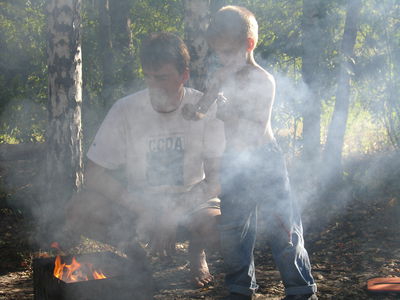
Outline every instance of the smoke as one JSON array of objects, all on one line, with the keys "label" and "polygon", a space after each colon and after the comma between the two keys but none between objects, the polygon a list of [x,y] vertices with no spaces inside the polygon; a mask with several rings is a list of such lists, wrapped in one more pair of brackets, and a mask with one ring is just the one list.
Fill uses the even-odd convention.
[{"label": "smoke", "polygon": [[[294,198],[298,205],[300,212],[303,216],[303,222],[305,229],[310,227],[329,223],[330,219],[344,211],[354,198],[354,188],[349,184],[344,184],[337,181],[336,169],[331,166],[329,161],[324,161],[318,156],[312,157],[310,161],[302,155],[303,149],[303,117],[311,98],[315,96],[310,88],[301,77],[289,72],[280,70],[267,61],[261,60],[261,65],[265,67],[274,75],[276,82],[276,95],[272,117],[274,134],[285,155]],[[316,125],[321,126],[321,148],[315,151],[316,155],[320,155],[324,149],[324,142],[333,109],[333,99],[336,89],[334,85],[327,89],[323,81],[318,80],[320,86],[313,86],[313,90],[320,91],[319,98],[321,109],[321,123]],[[322,220],[318,211],[324,204],[334,207]],[[327,186],[337,186],[333,196],[328,196],[335,200],[328,201],[324,191]]]},{"label": "smoke", "polygon": [[[302,133],[302,116],[311,94],[311,88],[301,79],[300,70],[295,70],[293,74],[257,57],[257,61],[276,77],[276,97],[272,112],[272,128],[286,158],[292,191],[298,201],[306,228],[325,221],[333,216],[323,216],[324,220],[319,219],[322,211],[315,209],[317,203],[325,200],[321,198],[321,187],[315,179],[330,182],[334,176],[321,167],[329,162],[322,161],[318,167],[307,161],[302,161],[300,156],[303,148]],[[166,216],[172,224],[182,221],[182,215],[190,215],[183,205],[175,206],[170,216],[163,215],[163,206],[175,201],[175,194],[162,191],[157,193],[144,195],[140,193],[139,184],[135,184],[132,188],[135,206],[147,205],[151,213],[137,216],[130,211],[111,202],[103,204],[98,195],[93,197],[94,203],[82,204],[78,207],[82,210],[76,214],[92,216],[93,220],[85,217],[79,225],[81,230],[93,234],[102,226],[108,228],[106,233],[95,236],[98,240],[120,247],[124,246],[122,241],[133,241],[137,239],[145,243],[149,242],[157,223]],[[399,193],[397,182],[399,177],[398,156],[385,154],[375,156],[351,155],[344,157],[345,169],[345,184],[334,191],[338,213],[343,212],[354,199],[363,197],[367,200],[385,193],[395,198]],[[144,136],[149,139],[144,142],[148,147],[148,153],[144,156],[132,157],[132,173],[141,172],[141,164],[144,160],[151,165],[147,180],[153,185],[181,185],[183,180],[182,174],[183,160],[191,159],[181,150],[189,145],[181,138],[178,127],[169,135],[159,135],[151,133],[150,129],[158,128],[161,132],[167,127],[161,117],[153,122],[145,118],[142,112],[135,117],[141,120],[140,126],[130,129],[138,131],[133,141],[139,143]],[[265,161],[257,161],[258,157],[252,157],[247,152],[231,157],[229,164],[237,166],[221,174],[221,182],[235,179],[240,183],[243,170],[252,166],[253,173],[246,174],[249,185],[245,191],[238,191],[238,195],[232,195],[233,198],[243,196],[239,201],[246,203],[246,197],[255,198],[269,197],[271,201],[278,200],[281,193],[282,183],[270,186],[266,189],[259,189],[257,178],[261,178]],[[3,112],[1,120],[11,128],[10,135],[27,141],[33,136],[37,136],[39,141],[43,131],[39,125],[28,133],[21,128],[30,128],[40,120],[45,120],[43,106],[26,98],[17,103],[13,102]],[[379,60],[369,62],[364,60],[355,67],[356,75],[361,77],[356,82],[358,91],[353,103],[361,98],[370,103],[370,107],[378,106],[385,91],[381,88],[374,89],[363,86],[361,80],[365,80],[367,86],[374,87],[377,83],[381,84],[385,76],[377,76],[376,65],[382,66],[382,55]],[[334,71],[330,70],[319,82],[320,86],[312,88],[321,91],[320,97],[323,117],[322,124],[322,145],[333,108],[334,85],[328,86],[327,81],[334,81]],[[228,100],[237,97],[240,101],[240,110],[244,113],[257,113],[253,106],[252,95],[258,93],[251,85],[224,87],[236,91],[224,93]],[[33,211],[38,221],[52,214],[51,209],[57,209],[58,200],[55,195],[53,205]],[[32,200],[28,207],[36,207],[34,203],[40,196],[38,191],[24,190],[19,199]],[[86,117],[86,129],[88,123],[99,117],[102,113],[91,110],[94,106],[87,106]],[[125,169],[114,172],[111,176],[127,186]],[[209,68],[211,75],[218,67],[218,61],[212,55]],[[29,174],[35,181],[33,186],[42,186],[46,184],[41,177]],[[352,119],[354,126],[360,134],[364,134],[365,128]],[[11,185],[19,185],[21,180],[11,176],[7,178]],[[381,49],[372,36],[367,36],[365,41]],[[177,202],[185,201],[188,194],[186,190]],[[43,173],[43,166],[36,165],[36,172]],[[360,117],[364,116],[362,110],[358,107]],[[276,172],[282,172],[282,166],[278,166]],[[367,21],[368,14],[364,14],[363,22]],[[365,54],[366,50],[358,49],[359,53]],[[346,149],[355,146],[349,142]],[[272,209],[281,210],[281,206]],[[200,126],[194,123],[189,126]],[[135,178],[134,173],[128,176]],[[202,179],[203,173],[197,178]],[[80,235],[77,230],[75,237]]]}]

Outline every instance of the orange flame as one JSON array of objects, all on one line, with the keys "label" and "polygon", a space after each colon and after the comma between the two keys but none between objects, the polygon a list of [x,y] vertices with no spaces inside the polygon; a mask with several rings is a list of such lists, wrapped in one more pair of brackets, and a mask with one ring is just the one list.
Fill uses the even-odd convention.
[{"label": "orange flame", "polygon": [[53,275],[57,278],[62,279],[64,266],[65,266],[65,263],[61,263],[61,257],[58,255],[55,260],[55,265]]},{"label": "orange flame", "polygon": [[71,264],[62,263],[60,255],[56,255],[55,264],[53,275],[57,278],[67,283],[81,281],[86,281],[94,279],[102,279],[107,278],[102,272],[101,270],[97,270],[93,269],[93,265],[89,263],[79,263],[73,256]]},{"label": "orange flame", "polygon": [[103,279],[107,277],[101,272],[98,272],[95,270],[94,269],[93,274],[94,279]]}]

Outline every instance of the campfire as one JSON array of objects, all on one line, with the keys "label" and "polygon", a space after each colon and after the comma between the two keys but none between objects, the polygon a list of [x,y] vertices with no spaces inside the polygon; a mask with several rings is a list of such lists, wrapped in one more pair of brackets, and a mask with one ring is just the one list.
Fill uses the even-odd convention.
[{"label": "campfire", "polygon": [[145,274],[141,268],[141,264],[111,252],[100,252],[77,255],[76,256],[66,255],[59,250],[59,254],[55,257],[42,257],[33,259],[34,300],[95,300],[101,300],[134,299],[143,300],[152,299],[153,291],[149,287],[149,274]]},{"label": "campfire", "polygon": [[71,264],[62,263],[61,256],[58,254],[55,260],[55,265],[53,275],[57,278],[63,281],[68,283],[72,282],[92,280],[102,279],[106,278],[106,277],[101,270],[97,270],[93,268],[93,264],[84,262],[85,263],[79,263],[74,256],[72,260]]},{"label": "campfire", "polygon": [[[63,262],[60,254],[55,258],[53,276],[67,283],[82,281],[94,280],[103,279],[107,278],[100,269],[95,269],[92,263],[84,262],[78,262],[74,255],[70,264]],[[58,253],[64,253],[57,242],[53,242],[50,246],[58,251]]]}]

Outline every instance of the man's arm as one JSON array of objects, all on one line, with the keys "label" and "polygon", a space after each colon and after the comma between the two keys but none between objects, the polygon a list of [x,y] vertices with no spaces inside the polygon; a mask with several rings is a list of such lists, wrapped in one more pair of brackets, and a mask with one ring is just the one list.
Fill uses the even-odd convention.
[{"label": "man's arm", "polygon": [[186,202],[187,201],[189,205],[198,205],[218,196],[220,193],[221,189],[219,181],[219,174],[220,158],[205,158],[204,161],[204,168],[205,178],[201,181],[192,187],[192,189],[184,195],[182,200]]},{"label": "man's arm", "polygon": [[103,195],[108,199],[116,202],[124,206],[129,209],[133,212],[139,214],[143,212],[143,206],[139,197],[133,193],[129,193],[123,185],[117,180],[109,174],[109,170],[101,166],[90,160],[89,159],[86,166],[85,175],[85,187],[90,190],[92,190]]},{"label": "man's arm", "polygon": [[204,165],[205,179],[201,182],[203,185],[203,189],[206,200],[217,197],[220,194],[221,190],[219,179],[220,158],[207,158],[205,159],[204,160]]},{"label": "man's arm", "polygon": [[107,169],[101,166],[90,160],[87,161],[85,172],[85,186],[89,189],[97,192],[103,195],[107,198],[111,200],[115,200],[120,199],[125,190],[121,183],[119,182],[109,174]]}]

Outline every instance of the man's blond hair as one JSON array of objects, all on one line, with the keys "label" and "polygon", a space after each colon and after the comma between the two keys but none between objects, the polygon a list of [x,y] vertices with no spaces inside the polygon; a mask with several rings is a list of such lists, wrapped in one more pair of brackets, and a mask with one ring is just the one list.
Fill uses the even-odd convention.
[{"label": "man's blond hair", "polygon": [[221,8],[213,17],[207,31],[207,40],[211,45],[220,40],[238,43],[238,45],[243,45],[247,42],[247,38],[252,38],[256,46],[258,39],[258,25],[254,14],[246,8],[239,6],[228,5]]}]

